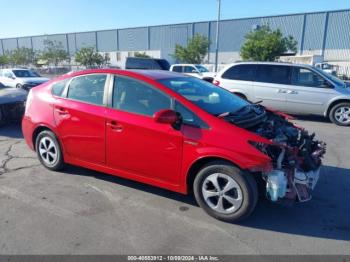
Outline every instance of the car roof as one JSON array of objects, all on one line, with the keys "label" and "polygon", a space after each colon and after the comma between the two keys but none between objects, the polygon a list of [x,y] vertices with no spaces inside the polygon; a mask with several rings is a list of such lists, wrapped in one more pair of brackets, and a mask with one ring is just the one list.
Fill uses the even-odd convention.
[{"label": "car roof", "polygon": [[199,64],[197,64],[174,64],[171,66],[195,66]]},{"label": "car roof", "polygon": [[68,75],[75,76],[88,74],[99,73],[116,74],[130,76],[142,76],[151,79],[156,80],[163,79],[172,78],[183,77],[181,78],[190,77],[183,74],[162,70],[140,70],[134,69],[130,70],[110,69],[89,69],[91,70],[86,70],[74,72],[66,75]]},{"label": "car roof", "polygon": [[278,65],[287,66],[304,67],[308,67],[312,68],[312,66],[307,64],[288,63],[286,62],[260,62],[252,61],[249,61],[245,62],[236,62],[229,65],[230,66],[236,65],[243,64],[264,65]]},{"label": "car roof", "polygon": [[1,70],[11,70],[9,71],[18,70],[32,70],[28,68],[5,68]]}]

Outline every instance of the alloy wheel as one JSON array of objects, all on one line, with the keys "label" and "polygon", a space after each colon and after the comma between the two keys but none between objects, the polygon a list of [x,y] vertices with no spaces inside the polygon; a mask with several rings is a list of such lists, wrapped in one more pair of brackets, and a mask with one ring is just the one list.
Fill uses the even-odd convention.
[{"label": "alloy wheel", "polygon": [[243,196],[242,191],[240,187],[236,181],[231,177],[225,174],[220,173],[216,173],[209,176],[204,180],[202,188],[202,194],[205,201],[208,206],[215,211],[222,214],[230,214],[235,212],[242,206],[243,200]]},{"label": "alloy wheel", "polygon": [[46,136],[41,139],[39,143],[39,152],[40,156],[46,165],[54,165],[56,162],[58,158],[58,151],[56,145],[53,140],[49,137]]},{"label": "alloy wheel", "polygon": [[350,107],[344,106],[340,107],[335,111],[335,118],[339,123],[344,124],[349,124],[350,122]]}]

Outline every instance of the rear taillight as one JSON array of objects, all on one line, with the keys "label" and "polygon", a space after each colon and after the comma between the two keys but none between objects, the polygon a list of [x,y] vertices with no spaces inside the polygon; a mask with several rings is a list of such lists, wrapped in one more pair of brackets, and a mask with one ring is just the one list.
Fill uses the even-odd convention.
[{"label": "rear taillight", "polygon": [[216,80],[214,80],[213,83],[215,86],[220,86],[220,81]]}]

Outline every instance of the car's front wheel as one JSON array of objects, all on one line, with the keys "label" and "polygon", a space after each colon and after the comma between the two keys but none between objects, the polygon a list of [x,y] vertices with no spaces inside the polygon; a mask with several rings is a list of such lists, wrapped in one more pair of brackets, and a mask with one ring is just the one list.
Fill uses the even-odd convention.
[{"label": "car's front wheel", "polygon": [[337,125],[342,126],[350,126],[350,103],[348,102],[343,102],[345,103],[340,103],[336,105],[331,109],[329,117],[332,122]]},{"label": "car's front wheel", "polygon": [[36,151],[39,159],[42,164],[47,168],[54,171],[58,171],[64,168],[64,162],[61,148],[59,143],[54,133],[50,131],[46,130],[40,133],[37,137],[36,142]]},{"label": "car's front wheel", "polygon": [[16,84],[16,88],[21,89],[23,86],[20,84]]},{"label": "car's front wheel", "polygon": [[237,222],[246,218],[252,213],[255,208],[258,198],[258,194],[257,185],[255,180],[250,173],[245,172],[234,166],[228,163],[219,161],[206,165],[198,174],[195,179],[193,187],[194,193],[198,204],[211,216],[217,219],[228,222]]}]

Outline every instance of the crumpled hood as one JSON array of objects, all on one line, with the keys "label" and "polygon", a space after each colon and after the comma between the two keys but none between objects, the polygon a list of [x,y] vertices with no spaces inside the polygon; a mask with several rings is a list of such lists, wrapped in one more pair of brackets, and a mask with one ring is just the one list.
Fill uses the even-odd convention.
[{"label": "crumpled hood", "polygon": [[18,102],[26,101],[26,99],[28,94],[25,90],[14,88],[0,88],[0,104],[4,104]]},{"label": "crumpled hood", "polygon": [[20,79],[23,84],[30,83],[41,84],[46,82],[50,80],[48,78],[40,77],[29,77],[27,78],[20,78]]}]

